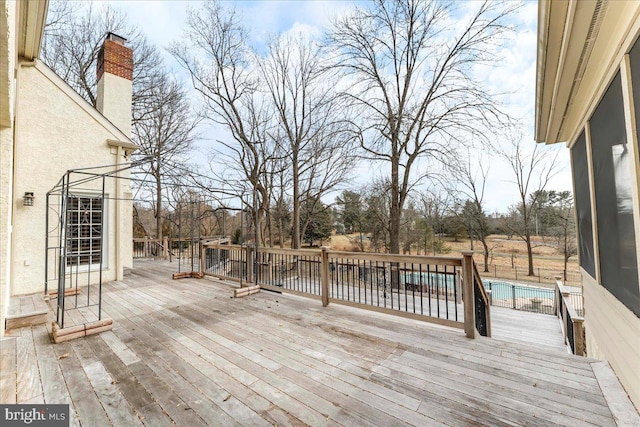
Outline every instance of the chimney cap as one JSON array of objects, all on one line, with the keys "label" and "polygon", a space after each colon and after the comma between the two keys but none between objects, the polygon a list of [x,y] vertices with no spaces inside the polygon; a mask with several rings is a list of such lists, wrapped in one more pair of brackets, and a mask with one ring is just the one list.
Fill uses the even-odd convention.
[{"label": "chimney cap", "polygon": [[116,42],[120,44],[124,45],[127,40],[127,39],[112,32],[108,32],[106,36],[105,40],[108,40]]}]

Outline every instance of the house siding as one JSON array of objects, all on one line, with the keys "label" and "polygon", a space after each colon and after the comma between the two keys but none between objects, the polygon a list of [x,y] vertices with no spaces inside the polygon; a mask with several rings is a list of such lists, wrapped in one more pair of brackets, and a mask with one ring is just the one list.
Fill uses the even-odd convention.
[{"label": "house siding", "polygon": [[637,406],[640,401],[640,319],[636,316],[614,296],[583,270],[583,283],[587,356],[608,360],[632,400]]}]

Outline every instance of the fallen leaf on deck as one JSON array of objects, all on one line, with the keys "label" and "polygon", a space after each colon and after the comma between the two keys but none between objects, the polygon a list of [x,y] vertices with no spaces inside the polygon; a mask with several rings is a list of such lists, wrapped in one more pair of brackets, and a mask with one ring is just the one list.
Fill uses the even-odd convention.
[{"label": "fallen leaf on deck", "polygon": [[69,357],[69,353],[64,353],[66,354],[63,354],[57,357],[58,360]]}]

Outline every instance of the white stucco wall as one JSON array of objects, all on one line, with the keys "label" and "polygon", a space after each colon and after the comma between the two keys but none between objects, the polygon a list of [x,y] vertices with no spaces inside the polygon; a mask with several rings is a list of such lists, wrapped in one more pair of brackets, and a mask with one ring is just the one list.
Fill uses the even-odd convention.
[{"label": "white stucco wall", "polygon": [[583,286],[587,356],[608,360],[636,407],[640,410],[640,319],[603,287],[583,271]]},{"label": "white stucco wall", "polygon": [[[35,67],[20,67],[18,77],[18,100],[16,112],[16,136],[14,186],[14,203],[11,288],[12,295],[43,291],[44,279],[46,193],[52,189],[68,169],[110,165],[116,164],[116,150],[108,145],[107,141],[117,139],[119,135],[111,131],[91,114],[86,109],[92,110],[76,94],[61,90],[59,80],[42,63]],[[108,200],[108,268],[103,273],[103,281],[116,279],[115,258],[118,252],[115,242],[116,224],[115,201]],[[33,192],[35,196],[34,206],[23,207],[21,197],[25,192]],[[106,191],[112,198],[116,193],[116,179],[106,179]],[[88,185],[82,185],[82,192],[92,185],[97,193],[103,184],[100,180]],[[131,224],[131,217],[121,220],[120,228],[124,229]],[[86,279],[79,275],[78,284],[86,284]],[[131,240],[123,244],[131,247]],[[125,180],[121,185],[129,187]],[[92,278],[98,279],[94,271]]]},{"label": "white stucco wall", "polygon": [[0,27],[3,31],[0,35],[0,117],[0,168],[0,337],[4,335],[5,316],[8,308],[10,275],[11,211],[13,173],[13,117],[15,97],[15,81],[13,77],[13,71],[15,67],[16,23],[16,2],[0,0]]},{"label": "white stucco wall", "polygon": [[96,108],[126,135],[131,135],[132,99],[132,81],[126,79],[109,73],[105,72],[97,84],[97,99]]}]

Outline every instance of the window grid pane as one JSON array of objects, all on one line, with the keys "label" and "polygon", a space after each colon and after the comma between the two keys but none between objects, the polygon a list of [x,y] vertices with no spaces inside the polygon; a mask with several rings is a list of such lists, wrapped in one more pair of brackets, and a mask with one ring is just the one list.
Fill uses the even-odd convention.
[{"label": "window grid pane", "polygon": [[102,254],[101,240],[102,230],[102,197],[89,197],[69,196],[68,201],[67,224],[67,265],[84,265],[97,264],[101,262]]}]

